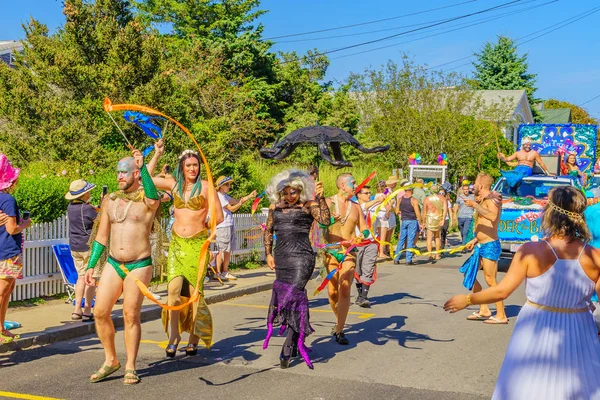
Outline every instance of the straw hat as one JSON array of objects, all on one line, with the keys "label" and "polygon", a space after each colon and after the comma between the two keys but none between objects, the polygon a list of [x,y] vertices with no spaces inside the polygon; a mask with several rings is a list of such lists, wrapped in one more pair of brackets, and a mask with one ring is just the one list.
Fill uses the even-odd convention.
[{"label": "straw hat", "polygon": [[71,182],[69,189],[69,192],[66,193],[65,198],[70,201],[77,199],[94,189],[96,185],[81,179]]},{"label": "straw hat", "polygon": [[230,176],[219,176],[215,182],[215,186],[217,190],[218,189],[226,183],[228,183],[233,182],[233,178]]},{"label": "straw hat", "polygon": [[14,168],[10,163],[5,154],[0,154],[0,190],[5,190],[11,187],[18,178],[20,173],[20,168]]},{"label": "straw hat", "polygon": [[393,175],[389,177],[387,177],[389,178],[385,181],[386,185],[390,185],[397,184],[399,181],[398,177],[394,175]]}]

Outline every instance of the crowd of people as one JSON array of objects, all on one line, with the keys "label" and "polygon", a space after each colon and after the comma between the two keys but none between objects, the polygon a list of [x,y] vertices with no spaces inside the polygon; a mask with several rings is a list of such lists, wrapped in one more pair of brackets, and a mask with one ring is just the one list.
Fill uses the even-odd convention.
[{"label": "crowd of people", "polygon": [[[397,265],[404,253],[407,265],[413,265],[419,235],[424,233],[430,262],[436,262],[445,249],[448,229],[456,225],[461,234],[462,248],[472,252],[461,269],[470,294],[453,296],[443,307],[452,314],[474,304],[480,308],[466,319],[491,324],[508,324],[503,302],[523,281],[527,280],[527,302],[520,312],[493,395],[496,399],[563,398],[600,398],[600,379],[593,373],[600,365],[600,342],[590,307],[590,297],[600,286],[600,251],[588,244],[600,240],[596,227],[587,227],[599,211],[589,212],[583,192],[573,187],[555,187],[549,192],[542,225],[546,240],[523,245],[515,255],[508,273],[499,284],[496,278],[500,248],[498,233],[502,196],[492,191],[493,177],[481,172],[472,185],[464,181],[452,203],[448,185],[426,187],[422,181],[409,182],[393,175],[385,181],[358,185],[354,176],[346,171],[336,177],[336,193],[326,197],[317,167],[307,171],[290,169],[273,176],[266,189],[270,205],[264,231],[265,263],[276,273],[267,314],[267,334],[262,348],[267,348],[275,327],[286,337],[279,356],[281,368],[287,368],[295,357],[301,357],[309,368],[313,368],[305,341],[312,331],[306,285],[313,276],[319,252],[323,256],[329,303],[336,319],[331,338],[341,346],[350,344],[344,332],[351,301],[352,286],[356,286],[356,305],[369,308],[369,289],[376,279],[376,262],[391,256]],[[228,195],[234,179],[224,175],[211,182],[201,179],[201,158],[192,150],[183,151],[173,174],[153,174],[165,147],[161,141],[147,166],[138,149],[117,164],[118,191],[105,195],[98,209],[88,204],[94,185],[82,180],[73,181],[65,197],[69,200],[68,215],[71,228],[70,245],[79,277],[72,320],[94,321],[105,355],[104,363],[90,378],[90,382],[100,382],[121,368],[115,346],[115,330],[110,314],[117,299],[122,295],[126,356],[124,384],[131,385],[141,382],[135,367],[141,335],[140,311],[153,271],[154,247],[150,239],[157,228],[156,212],[166,191],[173,200],[173,221],[167,261],[168,296],[162,319],[168,339],[166,357],[175,357],[183,331],[189,333],[185,354],[196,355],[200,340],[209,349],[213,340],[212,316],[204,299],[203,288],[210,257],[207,241],[214,241],[213,254],[219,279],[235,279],[227,269],[234,246],[233,213],[256,195],[255,191],[237,200]],[[30,219],[21,213],[12,193],[20,172],[0,153],[0,321],[3,325],[14,281],[22,277],[22,231],[30,227]],[[392,233],[398,226],[398,243],[394,253],[390,247]],[[12,341],[15,336],[3,328],[0,343]],[[484,291],[476,276],[480,269],[489,288]],[[490,303],[496,303],[496,315],[487,307]]]}]

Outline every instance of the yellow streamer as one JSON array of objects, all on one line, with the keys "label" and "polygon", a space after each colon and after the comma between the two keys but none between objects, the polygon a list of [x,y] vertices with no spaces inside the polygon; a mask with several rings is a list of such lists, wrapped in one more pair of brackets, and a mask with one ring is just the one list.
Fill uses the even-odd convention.
[{"label": "yellow streamer", "polygon": [[[199,267],[208,264],[208,253],[210,244],[214,238],[216,233],[216,203],[214,199],[217,197],[216,190],[214,186],[213,177],[206,158],[201,148],[195,138],[189,130],[178,121],[160,112],[149,107],[132,104],[113,104],[110,99],[106,98],[103,103],[103,107],[106,112],[134,110],[149,114],[160,116],[172,122],[180,128],[192,141],[195,145],[206,169],[207,180],[208,184],[208,200],[210,220],[210,229],[211,233],[202,246],[199,256]],[[153,295],[144,283],[135,278],[136,284],[144,296],[161,307],[168,310],[180,310],[199,300],[199,288],[203,274],[199,273],[194,292],[190,298],[186,303],[175,306],[171,306],[161,303],[155,299]],[[129,271],[122,264],[121,268],[127,276]]]}]

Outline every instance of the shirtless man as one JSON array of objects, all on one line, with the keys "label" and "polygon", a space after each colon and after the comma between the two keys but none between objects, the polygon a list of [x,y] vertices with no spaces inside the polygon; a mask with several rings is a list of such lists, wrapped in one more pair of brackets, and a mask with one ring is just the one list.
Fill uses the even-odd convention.
[{"label": "shirtless man", "polygon": [[[473,253],[462,268],[461,273],[469,270],[473,272],[472,277],[476,276],[478,270],[483,267],[485,280],[489,287],[497,286],[497,263],[501,253],[500,243],[498,239],[498,226],[501,209],[501,194],[490,191],[494,180],[489,174],[481,173],[476,177],[474,188],[476,198],[480,199],[479,203],[470,199],[464,199],[466,206],[474,208],[476,213],[475,238],[467,244],[469,250],[475,249]],[[497,312],[492,318],[490,308],[486,305],[480,305],[480,310],[470,315],[467,320],[483,321],[489,324],[508,324],[502,300],[496,304]],[[475,279],[472,288],[473,294],[482,290],[481,284]]]},{"label": "shirtless man", "polygon": [[[135,277],[148,286],[152,276],[152,268],[150,234],[155,213],[160,203],[158,193],[144,164],[143,155],[137,150],[133,150],[133,157],[123,158],[117,165],[117,175],[119,190],[105,197],[102,205],[97,235],[92,246],[89,263],[85,275],[86,284],[95,286],[94,270],[110,238],[110,245],[107,263],[103,270],[96,296],[95,311],[95,320],[96,330],[105,352],[105,360],[103,366],[90,377],[90,382],[94,383],[105,379],[120,368],[114,343],[115,330],[111,317],[112,308],[122,292],[124,298],[123,305],[124,330],[126,353],[126,365],[124,383],[130,385],[139,383],[140,379],[134,369],[141,336],[140,311],[144,296],[135,283]],[[139,180],[140,175],[144,186],[142,190]],[[129,277],[124,273],[123,268],[129,271]]]},{"label": "shirtless man", "polygon": [[511,156],[507,157],[502,153],[498,153],[498,157],[500,160],[509,164],[515,160],[517,160],[518,164],[513,171],[502,171],[503,177],[504,175],[510,188],[515,188],[521,181],[524,177],[532,175],[534,162],[537,162],[546,175],[550,175],[548,170],[537,151],[531,149],[532,142],[529,138],[525,138],[522,142],[521,150],[514,153]]},{"label": "shirtless man", "polygon": [[[331,211],[334,221],[329,227],[325,238],[328,243],[349,242],[359,242],[370,234],[362,211],[359,205],[350,201],[356,189],[356,182],[351,173],[342,173],[337,177],[336,184],[338,190],[337,194],[327,199],[327,204]],[[328,292],[330,305],[336,317],[336,325],[332,331],[335,341],[342,345],[350,344],[343,331],[350,305],[351,287],[354,276],[356,257],[352,251],[346,257],[341,267],[337,258],[333,254],[328,254],[326,260],[328,272],[339,267],[338,271],[331,279],[328,285]],[[338,255],[346,253],[347,246],[341,246]],[[362,233],[357,237],[355,230],[357,226]]]},{"label": "shirtless man", "polygon": [[[425,227],[427,231],[427,251],[432,252],[433,243],[431,242],[435,241],[435,250],[438,251],[442,248],[441,243],[441,230],[445,222],[448,211],[447,202],[444,196],[438,193],[438,186],[433,185],[431,189],[431,195],[425,198],[423,211],[425,218]],[[440,259],[440,255],[438,252],[435,256],[431,254],[428,256],[429,261],[438,260]]]}]

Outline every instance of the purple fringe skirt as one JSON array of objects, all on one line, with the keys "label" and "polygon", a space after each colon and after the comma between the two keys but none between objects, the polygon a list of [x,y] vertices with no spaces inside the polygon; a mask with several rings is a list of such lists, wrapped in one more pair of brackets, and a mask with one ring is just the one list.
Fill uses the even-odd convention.
[{"label": "purple fringe skirt", "polygon": [[267,348],[270,339],[273,333],[273,327],[280,325],[279,334],[282,335],[288,327],[298,333],[298,342],[297,344],[299,352],[309,368],[313,369],[313,365],[308,356],[309,349],[304,344],[305,338],[314,331],[310,325],[309,320],[309,305],[306,290],[300,290],[292,284],[275,280],[273,286],[272,297],[267,318],[268,333],[263,344],[263,349]]}]

